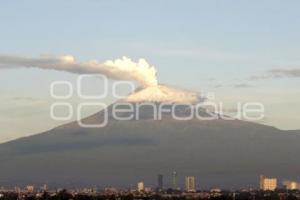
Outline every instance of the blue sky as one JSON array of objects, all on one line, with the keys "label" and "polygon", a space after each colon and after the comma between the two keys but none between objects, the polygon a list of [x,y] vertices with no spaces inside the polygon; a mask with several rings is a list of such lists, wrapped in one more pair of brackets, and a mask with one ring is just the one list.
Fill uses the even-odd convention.
[{"label": "blue sky", "polygon": [[[135,0],[123,1],[119,0],[103,1],[97,0],[83,1],[55,1],[46,1],[31,0],[23,1],[5,0],[0,2],[0,54],[5,54],[36,57],[43,54],[61,55],[70,54],[83,61],[93,59],[102,61],[118,58],[124,55],[133,59],[144,58],[157,68],[160,82],[195,90],[214,92],[219,99],[226,102],[230,108],[238,100],[262,101],[266,106],[266,123],[284,129],[300,129],[297,111],[300,110],[298,103],[300,99],[299,77],[270,78],[259,80],[248,80],[252,76],[262,76],[270,69],[300,69],[300,39],[300,15],[299,10],[300,2],[296,0],[284,1],[231,1],[227,0],[193,1],[155,1]],[[46,71],[34,69],[0,70],[0,134],[3,141],[41,131],[56,125],[48,117],[49,97],[49,84],[54,80],[75,80],[75,76],[64,72]],[[31,97],[37,99],[39,103],[24,100],[12,101],[17,97]],[[248,85],[251,87],[234,87],[240,84]],[[41,120],[37,127],[36,120]],[[24,114],[28,119],[24,120]]]}]

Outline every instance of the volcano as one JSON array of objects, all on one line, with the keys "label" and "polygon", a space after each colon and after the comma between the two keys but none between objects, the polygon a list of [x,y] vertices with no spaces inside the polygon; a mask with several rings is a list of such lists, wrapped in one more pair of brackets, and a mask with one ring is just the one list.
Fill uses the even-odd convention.
[{"label": "volcano", "polygon": [[[79,126],[77,122],[69,123],[39,134],[5,143],[0,145],[0,185],[47,184],[51,187],[68,187],[96,185],[101,186],[113,186],[126,187],[134,185],[138,180],[144,180],[147,185],[156,186],[156,174],[163,174],[165,187],[171,187],[171,174],[174,170],[178,173],[179,183],[183,184],[184,176],[192,175],[197,177],[197,186],[202,187],[218,186],[224,188],[254,186],[258,186],[258,176],[262,174],[284,178],[294,179],[299,177],[300,162],[299,158],[300,146],[300,131],[284,131],[270,126],[238,120],[224,120],[220,118],[210,121],[194,119],[180,121],[173,118],[168,113],[164,113],[161,120],[153,120],[154,111],[149,107],[145,106],[138,110],[139,120],[130,120],[122,121],[114,119],[110,114],[115,104],[112,104],[104,110],[98,112],[82,120],[86,124],[94,124],[102,120],[107,112],[108,122],[106,126],[97,128],[84,128]],[[151,102],[157,105],[167,101],[170,107],[175,102],[192,102],[199,97],[192,95],[183,99],[178,93],[163,86],[160,88],[149,88],[138,91],[123,101],[134,105]],[[186,116],[189,112],[189,108],[183,105],[176,108],[177,115]],[[200,110],[201,115],[207,115],[206,110]],[[129,113],[122,113],[125,117]]]}]

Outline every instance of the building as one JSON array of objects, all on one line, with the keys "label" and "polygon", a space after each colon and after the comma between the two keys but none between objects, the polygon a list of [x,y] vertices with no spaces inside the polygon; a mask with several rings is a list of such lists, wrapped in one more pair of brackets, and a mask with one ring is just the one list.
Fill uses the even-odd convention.
[{"label": "building", "polygon": [[172,186],[174,190],[177,190],[178,189],[177,180],[177,173],[178,172],[174,171],[172,173]]},{"label": "building", "polygon": [[46,191],[47,191],[48,187],[47,188],[47,184],[44,184],[41,188],[41,190]]},{"label": "building", "polygon": [[158,190],[162,190],[163,188],[163,175],[159,174],[157,178],[158,178],[157,182],[158,180]]},{"label": "building", "polygon": [[277,179],[275,178],[269,178],[262,175],[260,177],[260,189],[266,191],[268,190],[273,191],[277,188]]},{"label": "building", "polygon": [[30,193],[34,192],[34,186],[32,185],[27,185],[26,188],[27,192],[31,192]]},{"label": "building", "polygon": [[19,194],[20,192],[21,194],[21,188],[17,186],[15,186],[14,189],[15,192]]},{"label": "building", "polygon": [[137,183],[137,186],[138,192],[142,192],[146,189],[145,188],[144,182],[141,181]]},{"label": "building", "polygon": [[153,191],[151,187],[145,187],[144,190],[145,191],[143,192],[150,193]]},{"label": "building", "polygon": [[292,190],[300,190],[300,183],[298,182],[286,180],[282,182],[284,183],[282,184],[287,188],[285,189]]},{"label": "building", "polygon": [[105,193],[108,194],[117,194],[118,193],[118,189],[114,187],[105,187],[104,190]]},{"label": "building", "polygon": [[187,176],[185,179],[185,183],[186,191],[189,192],[196,192],[195,177],[193,176]]}]

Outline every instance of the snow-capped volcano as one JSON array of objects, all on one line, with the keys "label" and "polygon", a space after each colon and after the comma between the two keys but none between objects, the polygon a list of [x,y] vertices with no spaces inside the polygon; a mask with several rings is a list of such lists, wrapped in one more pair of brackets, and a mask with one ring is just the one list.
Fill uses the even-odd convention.
[{"label": "snow-capped volcano", "polygon": [[148,87],[140,89],[139,89],[132,94],[125,98],[125,101],[138,103],[139,102],[156,102],[175,103],[186,103],[193,104],[199,102],[201,98],[199,94],[195,92],[190,91],[176,88],[164,85],[157,85]]}]

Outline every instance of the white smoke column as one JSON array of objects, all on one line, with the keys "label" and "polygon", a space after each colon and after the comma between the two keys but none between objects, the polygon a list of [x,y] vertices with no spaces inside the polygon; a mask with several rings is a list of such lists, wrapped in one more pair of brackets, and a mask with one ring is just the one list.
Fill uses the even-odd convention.
[{"label": "white smoke column", "polygon": [[195,92],[177,88],[165,85],[158,85],[156,86],[152,86],[138,90],[134,93],[128,96],[125,100],[125,101],[130,102],[140,103],[141,102],[157,102],[174,103],[195,104],[201,102],[205,100],[200,94]]},{"label": "white smoke column", "polygon": [[30,58],[15,56],[0,55],[0,68],[25,67],[31,67],[45,69],[50,69],[80,74],[85,74],[96,73],[103,74],[113,79],[124,80],[132,80],[136,81],[143,87],[156,86],[158,83],[156,75],[156,70],[153,66],[149,65],[145,59],[139,59],[138,62],[134,62],[130,59],[124,56],[120,59],[106,61],[102,63],[98,62],[97,60],[93,60],[84,62],[77,62],[73,56],[49,57],[50,56],[45,57],[45,56],[37,58]]}]

